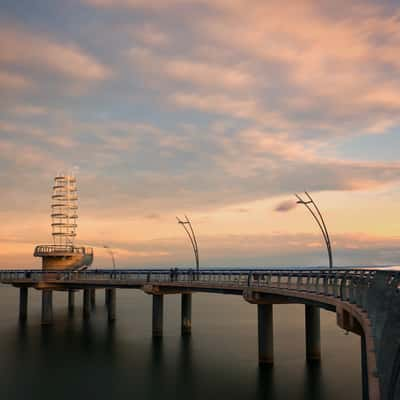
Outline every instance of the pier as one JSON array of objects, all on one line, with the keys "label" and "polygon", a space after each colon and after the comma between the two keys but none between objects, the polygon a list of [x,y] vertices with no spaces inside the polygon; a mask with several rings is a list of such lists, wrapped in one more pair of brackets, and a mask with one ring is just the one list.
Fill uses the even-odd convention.
[{"label": "pier", "polygon": [[388,270],[342,269],[208,269],[197,272],[189,269],[173,270],[148,269],[128,270],[97,270],[80,271],[0,270],[0,282],[20,289],[19,319],[23,324],[28,316],[28,289],[36,289],[42,291],[42,325],[53,324],[52,291],[62,291],[66,293],[66,306],[71,314],[75,309],[75,293],[83,290],[82,318],[89,319],[96,302],[96,292],[104,290],[109,324],[117,318],[117,290],[142,290],[150,296],[152,301],[152,336],[159,337],[163,335],[164,310],[164,295],[181,295],[181,335],[192,335],[192,305],[194,293],[211,293],[240,295],[246,301],[257,306],[258,326],[258,363],[270,365],[274,363],[274,339],[273,334],[274,304],[303,304],[306,335],[305,347],[307,362],[318,362],[321,358],[320,308],[336,313],[338,326],[360,336],[363,395],[363,399],[378,400],[394,400],[400,398],[400,346],[398,340],[400,336],[400,273]]}]

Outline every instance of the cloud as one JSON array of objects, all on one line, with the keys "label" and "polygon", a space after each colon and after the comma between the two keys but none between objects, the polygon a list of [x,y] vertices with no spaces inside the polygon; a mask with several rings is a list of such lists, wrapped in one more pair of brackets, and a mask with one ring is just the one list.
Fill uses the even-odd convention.
[{"label": "cloud", "polygon": [[[167,9],[174,6],[178,5],[187,4],[187,1],[183,0],[125,0],[83,0],[83,3],[96,7],[107,8],[130,8],[134,9],[137,8],[154,9],[152,10],[161,9]],[[196,0],[191,3],[207,3],[207,0]]]},{"label": "cloud", "polygon": [[235,90],[238,89],[248,88],[256,83],[252,76],[246,72],[241,70],[239,66],[225,65],[203,61],[157,55],[147,48],[141,48],[135,47],[130,50],[129,54],[135,67],[140,69],[141,73],[145,75],[150,79],[153,77],[160,79],[172,79],[179,82],[186,82],[195,86],[210,88],[216,87]]},{"label": "cloud", "polygon": [[29,79],[21,75],[0,70],[0,88],[4,90],[14,90],[18,91],[31,88],[34,86],[33,82]]},{"label": "cloud", "polygon": [[93,81],[104,80],[110,76],[110,71],[93,57],[74,44],[68,43],[60,43],[42,35],[35,34],[10,25],[5,25],[0,28],[0,64],[10,66],[24,66],[35,68],[36,72],[40,72],[43,68],[47,70],[71,79],[86,81]]},{"label": "cloud", "polygon": [[[292,6],[282,8],[280,2],[254,2],[250,8],[246,2],[223,2],[224,13],[199,20],[199,29],[214,42],[237,52],[243,52],[264,64],[269,74],[269,67],[277,65],[285,74],[275,70],[278,82],[292,86],[292,93],[300,98],[307,92],[312,99],[312,106],[316,108],[321,99],[331,102],[340,108],[335,111],[343,113],[362,108],[371,107],[372,103],[379,106],[380,95],[374,95],[375,91],[380,88],[383,82],[391,82],[392,91],[398,91],[400,84],[396,71],[399,66],[399,60],[394,55],[400,43],[398,11],[391,15],[381,6],[356,3],[346,9],[346,15],[340,12],[341,2],[327,11],[322,4],[311,2],[292,2]],[[365,104],[364,99],[366,95],[370,104]]]},{"label": "cloud", "polygon": [[[311,191],[362,191],[367,194],[384,193],[396,199],[400,176],[400,165],[392,154],[398,143],[400,80],[398,50],[400,43],[398,10],[384,3],[338,1],[333,4],[311,1],[289,1],[285,8],[279,1],[211,0],[88,0],[80,2],[98,9],[83,9],[76,3],[68,8],[74,16],[82,12],[96,15],[84,27],[76,17],[65,24],[52,24],[43,13],[40,27],[35,19],[27,26],[22,19],[3,24],[0,30],[0,87],[7,95],[1,97],[0,148],[2,154],[0,182],[3,188],[1,214],[23,230],[28,214],[48,208],[48,191],[54,171],[78,166],[82,213],[90,222],[86,237],[100,241],[96,234],[102,230],[107,234],[117,225],[113,237],[127,264],[142,255],[148,263],[190,259],[190,249],[175,242],[168,229],[165,242],[157,239],[160,225],[179,209],[194,213],[217,213],[230,205],[233,220],[252,219],[257,214],[247,204],[289,194],[305,188]],[[263,261],[287,263],[305,255],[303,260],[325,261],[324,250],[318,236],[303,239],[293,236],[225,236],[227,229],[239,229],[224,226],[220,233],[204,239],[211,255],[207,261],[217,263]],[[373,236],[366,249],[359,239],[340,246],[342,253],[384,258],[396,252],[392,245]],[[286,213],[274,214],[270,203],[262,212],[271,211],[271,218],[290,218]],[[36,229],[33,223],[24,238],[20,243],[28,243]],[[346,139],[357,134],[357,153]],[[143,243],[139,239],[145,233],[156,241]],[[376,146],[361,136],[376,135]],[[133,220],[132,229],[118,229]],[[281,260],[289,246],[291,256]],[[137,239],[135,243],[127,241],[123,236]],[[26,204],[27,195],[36,201]],[[341,193],[332,193],[333,198],[339,198]],[[239,248],[230,254],[231,245]],[[79,92],[81,96],[67,96]]]},{"label": "cloud", "polygon": [[286,212],[291,210],[295,208],[297,204],[296,205],[296,201],[292,200],[287,200],[283,201],[276,206],[274,210],[278,212]]},{"label": "cloud", "polygon": [[[41,116],[48,114],[48,111],[46,107],[36,106],[37,105],[23,104],[16,104],[10,111],[14,114],[20,117],[23,117]],[[0,128],[2,125],[0,121],[0,123]]]},{"label": "cloud", "polygon": [[170,42],[169,36],[164,32],[160,30],[156,27],[150,24],[144,24],[135,30],[135,36],[141,40],[144,45],[148,46],[163,47],[169,44]]},{"label": "cloud", "polygon": [[[321,235],[304,233],[286,233],[272,234],[242,234],[202,235],[198,236],[202,257],[202,266],[276,266],[287,265],[296,266],[327,265],[327,255]],[[193,265],[192,253],[184,235],[173,237],[148,240],[114,241],[109,243],[114,252],[118,267],[127,267],[166,266],[164,267],[178,266],[185,267]],[[336,266],[349,265],[383,265],[398,264],[400,253],[398,247],[399,237],[385,237],[354,232],[334,235],[334,262]],[[0,254],[3,260],[3,267],[22,268],[28,265],[40,268],[39,260],[31,256],[35,243],[16,238],[12,240],[0,240]],[[95,262],[93,267],[109,267],[111,263],[110,256],[103,247],[103,243],[94,241]]]}]

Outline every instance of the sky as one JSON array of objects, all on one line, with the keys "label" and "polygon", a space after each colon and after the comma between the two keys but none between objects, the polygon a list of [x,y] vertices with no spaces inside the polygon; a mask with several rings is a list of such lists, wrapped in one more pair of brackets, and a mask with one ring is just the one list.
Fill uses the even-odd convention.
[{"label": "sky", "polygon": [[77,244],[94,246],[96,266],[110,267],[111,259],[103,245],[113,249],[118,267],[194,265],[190,244],[175,216],[189,215],[198,238],[201,266],[327,265],[326,249],[317,225],[303,206],[294,204],[294,194],[309,190],[322,211],[332,239],[335,265],[397,264],[399,260],[400,146],[400,7],[397,1],[219,0],[0,0],[0,268],[38,267],[41,261],[32,257],[34,245],[51,243],[50,198],[53,177],[58,173],[74,172],[79,186],[79,212]]}]

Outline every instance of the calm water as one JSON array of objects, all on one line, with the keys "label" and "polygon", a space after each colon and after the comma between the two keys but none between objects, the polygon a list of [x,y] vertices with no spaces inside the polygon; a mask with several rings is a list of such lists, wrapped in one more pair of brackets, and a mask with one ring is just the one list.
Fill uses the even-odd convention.
[{"label": "calm water", "polygon": [[30,289],[28,322],[25,328],[20,328],[17,323],[18,289],[0,286],[0,398],[9,400],[34,399],[70,400],[75,399],[194,399],[289,400],[316,399],[320,400],[361,399],[360,356],[360,339],[352,334],[345,336],[335,323],[335,314],[321,310],[321,328],[323,359],[320,364],[309,366],[305,363],[304,308],[299,305],[279,305],[274,307],[275,327],[275,366],[271,368],[259,368],[257,362],[257,343],[256,306],[245,303],[239,296],[204,294],[193,294],[193,332],[191,338],[180,338],[180,297],[176,295],[165,296],[165,334],[163,340],[153,341],[151,337],[151,297],[135,290],[117,290],[117,320],[112,327],[108,326],[102,290],[97,292],[97,306],[89,323],[83,323],[81,316],[81,296],[76,296],[76,309],[74,317],[67,316],[65,293],[54,293],[55,325],[44,329],[40,325],[40,293]]}]

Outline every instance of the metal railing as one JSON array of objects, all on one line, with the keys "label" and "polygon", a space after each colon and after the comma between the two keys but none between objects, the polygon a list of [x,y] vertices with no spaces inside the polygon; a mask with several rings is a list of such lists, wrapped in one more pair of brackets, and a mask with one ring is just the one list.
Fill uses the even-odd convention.
[{"label": "metal railing", "polygon": [[39,245],[35,247],[34,254],[35,256],[48,255],[58,255],[58,254],[62,255],[66,253],[82,254],[86,254],[90,255],[93,254],[93,249],[90,247],[81,247],[58,245]]},{"label": "metal railing", "polygon": [[[301,269],[284,270],[278,269],[210,269],[197,272],[192,269],[126,269],[122,270],[98,269],[93,269],[82,271],[6,270],[0,270],[0,282],[17,281],[31,281],[35,282],[46,281],[73,281],[90,282],[101,285],[103,281],[112,284],[175,284],[181,286],[202,286],[224,288],[273,288],[308,292],[336,298],[353,303],[364,309],[368,309],[368,289],[374,282],[377,270],[349,269]],[[392,271],[385,271],[385,286],[399,294],[400,272]]]}]

